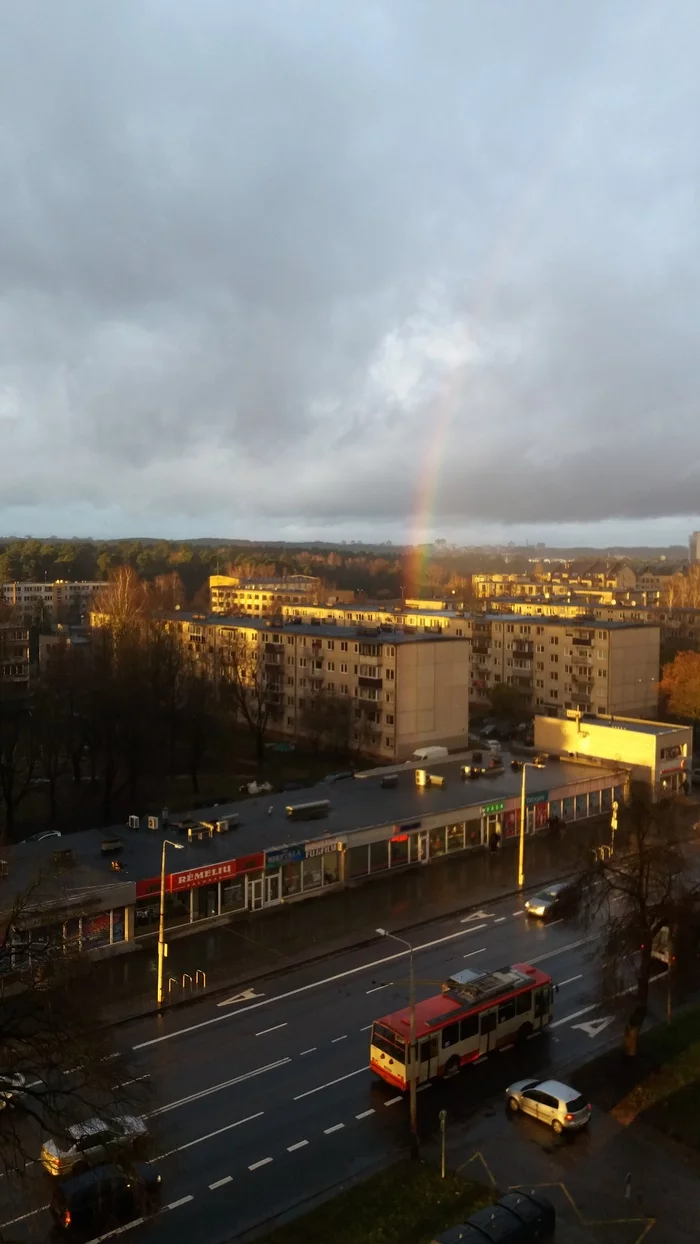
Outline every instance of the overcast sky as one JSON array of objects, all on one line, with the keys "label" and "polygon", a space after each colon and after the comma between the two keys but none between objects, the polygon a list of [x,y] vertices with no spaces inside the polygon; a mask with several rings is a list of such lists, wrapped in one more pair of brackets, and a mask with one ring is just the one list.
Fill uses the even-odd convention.
[{"label": "overcast sky", "polygon": [[5,0],[0,45],[0,533],[262,537],[516,539],[629,543],[685,541],[700,512],[700,11],[697,0],[352,0],[42,0]]}]

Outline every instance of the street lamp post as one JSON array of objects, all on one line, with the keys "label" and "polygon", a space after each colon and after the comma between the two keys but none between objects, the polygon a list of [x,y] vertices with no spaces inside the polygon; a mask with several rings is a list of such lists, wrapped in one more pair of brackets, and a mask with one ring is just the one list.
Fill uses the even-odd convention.
[{"label": "street lamp post", "polygon": [[409,1021],[410,1025],[409,1092],[410,1125],[411,1137],[411,1157],[417,1159],[419,1155],[419,1141],[417,1115],[417,1071],[415,987],[413,948],[410,942],[389,932],[382,928],[377,928],[376,932],[382,937],[386,937],[407,947],[409,952]]},{"label": "street lamp post", "polygon": [[165,893],[165,885],[166,847],[171,846],[175,849],[183,849],[185,844],[163,839],[161,861],[160,898],[159,917],[157,976],[157,1003],[159,1007],[163,1005],[164,997],[163,977],[164,973],[164,959],[166,955],[166,949],[164,937]]},{"label": "street lamp post", "polygon": [[524,885],[524,854],[526,819],[526,771],[528,767],[540,769],[545,767],[544,762],[536,760],[532,762],[523,762],[522,767],[520,821],[518,876],[518,886],[521,890]]}]

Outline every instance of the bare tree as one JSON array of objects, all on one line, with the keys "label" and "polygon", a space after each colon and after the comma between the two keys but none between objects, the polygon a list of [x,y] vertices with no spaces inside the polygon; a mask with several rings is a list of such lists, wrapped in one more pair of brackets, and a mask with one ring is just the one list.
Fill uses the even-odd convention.
[{"label": "bare tree", "polygon": [[94,603],[94,609],[115,632],[120,632],[125,628],[140,624],[150,613],[150,594],[135,570],[129,566],[123,566],[112,572],[104,588],[97,593]]},{"label": "bare tree", "polygon": [[28,697],[0,697],[0,797],[3,807],[5,828],[11,835],[15,827],[18,807],[30,789],[37,762],[37,743],[36,720]]},{"label": "bare tree", "polygon": [[281,715],[283,698],[283,671],[281,646],[274,643],[266,632],[229,631],[222,637],[218,654],[218,670],[222,692],[231,702],[240,718],[244,721],[255,741],[258,759],[263,758],[267,727]]},{"label": "bare tree", "polygon": [[605,992],[620,992],[621,985],[629,979],[630,967],[633,975],[633,1002],[624,1033],[624,1051],[629,1057],[636,1054],[639,1034],[648,1011],[649,985],[654,963],[654,947],[663,929],[671,929],[700,904],[700,884],[694,882],[688,868],[676,807],[670,800],[654,804],[646,797],[638,795],[622,814],[613,852],[596,861],[581,877],[584,922],[600,928],[599,958],[605,966],[601,982]]},{"label": "bare tree", "polygon": [[309,698],[301,715],[301,728],[311,741],[314,747],[346,754],[350,747],[353,717],[352,702],[349,697],[336,695],[327,688],[320,688]]}]

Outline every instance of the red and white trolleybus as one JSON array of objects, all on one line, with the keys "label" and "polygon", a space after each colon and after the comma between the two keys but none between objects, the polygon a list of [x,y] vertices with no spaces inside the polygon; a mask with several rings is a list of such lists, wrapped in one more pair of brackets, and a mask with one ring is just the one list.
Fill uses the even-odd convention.
[{"label": "red and white trolleybus", "polygon": [[555,988],[549,975],[528,964],[515,964],[491,972],[466,969],[449,977],[439,994],[415,1004],[416,1053],[413,1059],[409,1057],[411,1017],[410,1006],[374,1021],[371,1034],[370,1069],[393,1086],[405,1089],[412,1077],[421,1082],[450,1073],[490,1052],[522,1040],[551,1023]]}]

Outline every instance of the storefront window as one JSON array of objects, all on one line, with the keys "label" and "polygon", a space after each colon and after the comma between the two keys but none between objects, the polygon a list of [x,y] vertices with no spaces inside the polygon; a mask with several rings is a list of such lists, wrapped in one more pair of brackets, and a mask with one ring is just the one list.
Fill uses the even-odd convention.
[{"label": "storefront window", "polygon": [[81,917],[74,917],[67,920],[64,925],[64,941],[67,949],[74,950],[78,949],[80,940],[81,926]]},{"label": "storefront window", "polygon": [[171,894],[166,894],[165,898],[164,917],[166,927],[175,927],[190,922],[190,904],[191,890],[184,890]]},{"label": "storefront window", "polygon": [[441,827],[430,831],[429,837],[430,845],[430,857],[437,856],[445,853],[445,828]]},{"label": "storefront window", "polygon": [[464,849],[465,826],[463,822],[459,824],[451,825],[447,827],[447,852]]},{"label": "storefront window", "polygon": [[136,899],[134,915],[134,937],[142,936],[157,930],[159,917],[159,899],[148,898]]},{"label": "storefront window", "polygon": [[576,801],[575,805],[576,809],[576,818],[578,819],[587,817],[587,794],[583,793],[576,795]]},{"label": "storefront window", "polygon": [[481,845],[481,819],[470,821],[466,823],[466,835],[467,845],[471,847]]},{"label": "storefront window", "polygon": [[569,821],[574,819],[575,812],[574,809],[574,799],[571,795],[563,799],[562,804],[563,809],[562,814],[564,821]]},{"label": "storefront window", "polygon": [[301,862],[294,862],[282,865],[282,897],[289,897],[301,893]]},{"label": "storefront window", "polygon": [[218,915],[218,892],[219,888],[218,883],[215,884],[197,887],[194,891],[194,919],[205,919],[214,917]]},{"label": "storefront window", "polygon": [[225,912],[241,910],[245,909],[246,903],[246,894],[245,877],[241,877],[226,881],[221,883],[221,913]]},{"label": "storefront window", "polygon": [[402,839],[395,839],[390,842],[390,855],[392,868],[409,863],[409,849],[408,834]]},{"label": "storefront window", "polygon": [[561,798],[556,800],[551,800],[549,804],[549,815],[553,818],[560,818],[562,815],[562,802]]},{"label": "storefront window", "polygon": [[350,847],[347,853],[347,874],[350,879],[367,875],[369,870],[368,861],[368,845]]},{"label": "storefront window", "polygon": [[600,810],[600,791],[591,791],[589,794],[589,815],[593,816],[598,814]]},{"label": "storefront window", "polygon": [[612,811],[613,793],[611,788],[604,788],[601,793],[601,810],[604,812]]},{"label": "storefront window", "polygon": [[92,917],[83,917],[82,930],[83,948],[89,950],[110,944],[110,913],[106,912]]},{"label": "storefront window", "polygon": [[112,915],[112,943],[117,943],[125,940],[125,908],[121,907],[113,910]]},{"label": "storefront window", "polygon": [[615,786],[614,791],[614,800],[622,807],[624,800],[624,786]]},{"label": "storefront window", "polygon": [[387,869],[389,866],[388,853],[388,842],[386,839],[382,841],[370,844],[370,872],[373,873]]},{"label": "storefront window", "polygon": [[304,892],[318,888],[322,885],[323,874],[322,857],[319,855],[303,861],[302,867],[303,887]]},{"label": "storefront window", "polygon": [[339,879],[339,854],[337,850],[325,853],[322,858],[323,868],[323,884],[328,885],[337,883]]}]

